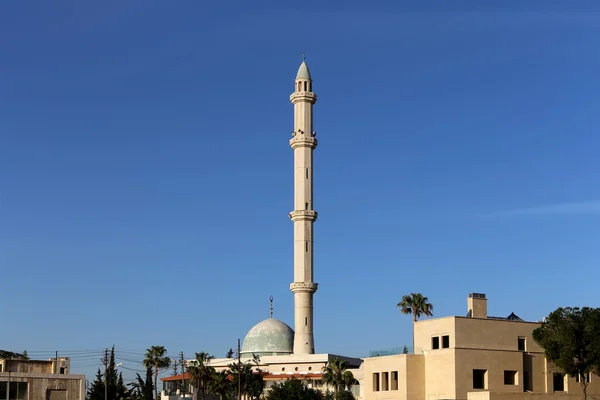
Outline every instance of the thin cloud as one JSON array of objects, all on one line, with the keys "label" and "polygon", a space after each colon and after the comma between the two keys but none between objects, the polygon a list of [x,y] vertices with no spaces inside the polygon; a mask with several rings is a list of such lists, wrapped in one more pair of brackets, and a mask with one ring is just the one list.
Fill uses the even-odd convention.
[{"label": "thin cloud", "polygon": [[600,200],[593,201],[572,203],[565,203],[544,205],[526,208],[501,211],[484,214],[483,217],[506,216],[533,215],[600,215]]}]

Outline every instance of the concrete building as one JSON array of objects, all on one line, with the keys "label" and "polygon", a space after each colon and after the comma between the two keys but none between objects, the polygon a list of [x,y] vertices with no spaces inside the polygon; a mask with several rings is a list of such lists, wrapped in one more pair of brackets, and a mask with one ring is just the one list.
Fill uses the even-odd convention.
[{"label": "concrete building", "polygon": [[0,359],[0,400],[84,400],[86,394],[85,375],[70,375],[70,358],[63,358],[44,360],[27,360],[17,357]]},{"label": "concrete building", "polygon": [[[318,287],[314,280],[314,252],[313,225],[318,215],[314,208],[313,189],[313,152],[318,145],[313,124],[313,109],[318,97],[313,91],[313,82],[308,66],[303,58],[294,81],[294,90],[290,97],[294,112],[292,137],[289,142],[294,154],[293,174],[294,192],[294,209],[289,213],[294,229],[293,281],[290,285],[290,289],[294,296],[294,329],[285,323],[272,317],[272,307],[270,318],[260,322],[250,329],[243,341],[241,351],[242,361],[247,362],[257,354],[260,358],[260,363],[253,368],[263,372],[267,390],[275,382],[286,380],[293,376],[306,381],[309,386],[325,390],[322,380],[322,369],[331,360],[335,358],[345,359],[349,364],[356,378],[360,376],[361,359],[323,353],[315,354],[313,296]],[[177,394],[175,384],[181,380],[180,376],[163,379],[165,389],[163,400],[169,400],[167,394],[172,393]],[[235,360],[223,358],[211,360],[211,365],[218,370],[225,370]],[[359,385],[354,388],[355,395],[359,397]]]},{"label": "concrete building", "polygon": [[[564,376],[554,371],[545,358],[543,349],[536,344],[531,334],[541,323],[524,321],[513,313],[504,318],[487,316],[487,297],[483,294],[473,293],[468,296],[468,312],[466,317],[454,316],[424,320],[414,323],[415,354],[402,354],[364,359],[364,382],[363,392],[365,400],[401,399],[420,400],[504,400],[531,399],[540,400],[581,398],[582,392],[578,379]],[[588,395],[600,395],[600,378],[592,374],[584,379],[589,379]]]}]

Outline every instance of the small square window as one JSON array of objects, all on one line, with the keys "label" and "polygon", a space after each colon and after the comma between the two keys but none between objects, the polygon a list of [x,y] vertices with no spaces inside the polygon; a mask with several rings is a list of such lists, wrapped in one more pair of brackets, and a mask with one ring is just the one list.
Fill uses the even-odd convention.
[{"label": "small square window", "polygon": [[486,389],[486,386],[487,370],[474,369],[473,372],[473,389]]},{"label": "small square window", "polygon": [[519,337],[518,340],[518,350],[521,351],[526,351],[526,341],[525,337]]},{"label": "small square window", "polygon": [[437,337],[432,337],[432,349],[439,349],[440,347],[440,341],[439,337],[435,336]]},{"label": "small square window", "polygon": [[564,375],[560,373],[554,373],[553,376],[553,388],[554,392],[563,392],[564,390]]},{"label": "small square window", "polygon": [[443,336],[442,337],[442,348],[449,348],[450,346],[450,342],[449,335],[445,335]]},{"label": "small square window", "polygon": [[504,385],[517,385],[517,371],[504,371]]}]

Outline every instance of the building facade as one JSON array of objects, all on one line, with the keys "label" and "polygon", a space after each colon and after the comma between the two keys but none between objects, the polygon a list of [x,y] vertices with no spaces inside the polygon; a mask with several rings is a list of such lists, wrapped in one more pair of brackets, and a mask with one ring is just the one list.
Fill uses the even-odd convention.
[{"label": "building facade", "polygon": [[[402,354],[380,357],[371,357],[364,360],[364,384],[363,391],[365,400],[401,399],[420,400],[504,400],[529,398],[537,400],[582,397],[582,390],[578,379],[565,376],[555,371],[545,358],[543,349],[533,340],[532,333],[542,323],[524,321],[513,313],[504,318],[487,316],[487,297],[483,294],[473,293],[468,296],[468,312],[466,317],[453,316],[423,320],[414,323],[415,354]],[[589,380],[588,395],[600,395],[600,377],[592,375],[580,378]]]},{"label": "building facade", "polygon": [[86,393],[85,375],[70,375],[70,358],[58,358],[58,359],[40,360],[10,359],[0,359],[0,400],[84,400]]}]

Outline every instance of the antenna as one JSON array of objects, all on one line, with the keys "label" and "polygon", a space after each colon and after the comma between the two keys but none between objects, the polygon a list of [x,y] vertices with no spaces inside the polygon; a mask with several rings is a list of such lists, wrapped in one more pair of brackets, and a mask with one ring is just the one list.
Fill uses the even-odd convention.
[{"label": "antenna", "polygon": [[270,318],[274,317],[273,316],[273,297],[271,294],[270,299]]}]

